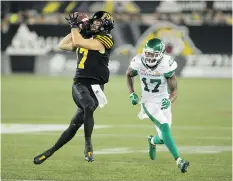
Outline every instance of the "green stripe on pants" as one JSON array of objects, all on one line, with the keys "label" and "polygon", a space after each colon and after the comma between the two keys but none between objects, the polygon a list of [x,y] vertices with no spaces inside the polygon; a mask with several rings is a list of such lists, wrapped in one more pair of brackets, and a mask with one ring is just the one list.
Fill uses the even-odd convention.
[{"label": "green stripe on pants", "polygon": [[154,123],[157,127],[161,127],[159,126],[161,125],[159,121],[154,118],[149,112],[146,107],[144,103],[142,103],[143,108],[145,112],[148,116]]}]

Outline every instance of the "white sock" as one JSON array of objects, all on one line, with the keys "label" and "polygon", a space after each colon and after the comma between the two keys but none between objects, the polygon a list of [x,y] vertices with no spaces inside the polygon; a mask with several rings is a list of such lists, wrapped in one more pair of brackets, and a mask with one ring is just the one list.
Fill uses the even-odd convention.
[{"label": "white sock", "polygon": [[152,145],[155,145],[153,139],[154,141],[154,137],[152,137],[151,142]]},{"label": "white sock", "polygon": [[178,165],[178,164],[182,159],[179,157],[176,161],[177,165]]}]

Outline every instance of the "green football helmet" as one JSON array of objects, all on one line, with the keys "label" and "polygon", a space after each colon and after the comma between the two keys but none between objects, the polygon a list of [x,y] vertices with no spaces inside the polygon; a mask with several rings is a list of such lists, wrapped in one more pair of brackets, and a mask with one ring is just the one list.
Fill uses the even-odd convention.
[{"label": "green football helmet", "polygon": [[157,66],[161,61],[164,55],[165,51],[165,45],[163,41],[157,38],[152,38],[154,39],[150,39],[146,44],[143,50],[143,57],[142,59],[143,61],[148,67],[153,68]]}]

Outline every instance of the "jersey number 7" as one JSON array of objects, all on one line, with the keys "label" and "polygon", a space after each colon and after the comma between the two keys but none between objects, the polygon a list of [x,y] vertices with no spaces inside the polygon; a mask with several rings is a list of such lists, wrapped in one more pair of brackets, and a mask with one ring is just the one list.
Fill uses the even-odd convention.
[{"label": "jersey number 7", "polygon": [[146,78],[142,78],[142,82],[143,82],[145,86],[144,89],[145,91],[155,93],[155,92],[159,92],[159,89],[158,89],[161,83],[161,79],[150,79],[150,83],[153,84],[153,83],[157,83],[154,88],[153,90],[149,90],[148,85],[146,81],[147,79]]},{"label": "jersey number 7", "polygon": [[79,53],[83,55],[81,60],[79,64],[78,63],[78,68],[83,69],[84,69],[84,64],[87,58],[88,50],[88,49],[83,48],[79,48]]}]

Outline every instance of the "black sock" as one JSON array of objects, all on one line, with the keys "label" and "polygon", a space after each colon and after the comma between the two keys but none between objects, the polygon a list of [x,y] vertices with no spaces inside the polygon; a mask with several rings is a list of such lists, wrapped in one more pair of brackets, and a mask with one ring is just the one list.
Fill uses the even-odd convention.
[{"label": "black sock", "polygon": [[94,125],[94,120],[93,115],[95,108],[96,107],[92,107],[90,106],[89,108],[85,109],[84,118],[84,131],[85,137],[86,149],[90,150],[91,149],[92,151],[91,146],[91,136],[93,131]]},{"label": "black sock", "polygon": [[85,137],[85,149],[87,152],[90,151],[92,152],[93,151],[93,147],[91,141],[91,137]]},{"label": "black sock", "polygon": [[52,154],[59,149],[65,144],[71,140],[73,138],[77,131],[82,125],[83,124],[84,112],[81,108],[79,108],[73,117],[69,126],[62,134],[53,147],[49,149],[51,151],[51,155]]},{"label": "black sock", "polygon": [[86,144],[91,144],[91,138],[94,126],[94,122],[93,118],[91,119],[89,119],[87,123],[84,123],[84,131]]},{"label": "black sock", "polygon": [[58,140],[55,144],[55,145],[49,150],[53,153],[59,149],[73,138],[77,131],[81,126],[83,124],[77,125],[76,125],[72,123],[71,123],[69,127],[64,131]]}]

